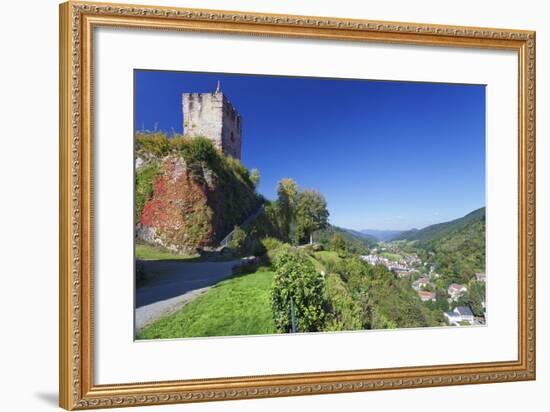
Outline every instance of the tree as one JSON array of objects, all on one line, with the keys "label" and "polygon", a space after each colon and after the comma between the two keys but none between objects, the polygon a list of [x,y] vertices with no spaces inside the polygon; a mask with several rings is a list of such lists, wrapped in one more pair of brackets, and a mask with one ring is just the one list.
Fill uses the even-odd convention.
[{"label": "tree", "polygon": [[335,233],[332,237],[330,241],[330,249],[334,251],[340,253],[346,252],[347,247],[346,242],[343,236],[339,233]]},{"label": "tree", "polygon": [[273,281],[271,293],[272,301],[272,314],[277,331],[281,333],[287,333],[292,329],[291,298],[293,302],[297,332],[313,332],[323,330],[329,306],[325,296],[325,278],[317,272],[310,259],[296,252],[286,251],[278,256],[275,263],[275,275]]},{"label": "tree", "polygon": [[240,253],[244,250],[246,239],[247,241],[247,235],[245,231],[241,228],[235,224],[234,228],[229,245],[230,247]]},{"label": "tree", "polygon": [[254,186],[254,188],[257,188],[260,182],[260,173],[258,169],[254,168],[253,168],[250,173],[250,179]]},{"label": "tree", "polygon": [[296,210],[296,229],[294,238],[296,243],[300,244],[301,243],[308,240],[311,242],[311,233],[317,230],[327,227],[329,214],[326,201],[320,192],[307,189],[300,192],[298,195]]},{"label": "tree", "polygon": [[483,316],[484,309],[482,301],[483,302],[485,298],[485,294],[484,285],[479,282],[471,280],[468,285],[467,301],[472,311],[475,316]]},{"label": "tree", "polygon": [[278,198],[277,202],[279,215],[280,225],[283,237],[286,239],[290,239],[291,228],[294,222],[296,210],[297,195],[298,191],[296,182],[290,178],[285,178],[279,181],[277,190]]}]

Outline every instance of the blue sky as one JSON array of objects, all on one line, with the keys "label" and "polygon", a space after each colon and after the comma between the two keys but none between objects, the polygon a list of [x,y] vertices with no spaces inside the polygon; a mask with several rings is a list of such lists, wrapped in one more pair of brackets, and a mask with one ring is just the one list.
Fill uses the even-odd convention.
[{"label": "blue sky", "polygon": [[313,188],[322,192],[327,199],[331,224],[352,229],[400,229],[418,228],[459,217],[485,205],[485,86],[426,83],[199,73],[135,70],[135,128],[181,133],[183,128],[181,97],[182,92],[213,92],[219,79],[222,90],[240,113],[243,121],[242,163],[248,168],[258,168],[261,175],[260,192],[270,199],[275,199],[277,182],[284,177],[293,177],[302,188]]}]

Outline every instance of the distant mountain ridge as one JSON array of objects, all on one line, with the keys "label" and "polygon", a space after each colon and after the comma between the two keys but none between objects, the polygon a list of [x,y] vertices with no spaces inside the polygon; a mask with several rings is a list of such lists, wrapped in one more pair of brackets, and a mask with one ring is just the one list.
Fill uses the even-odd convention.
[{"label": "distant mountain ridge", "polygon": [[385,230],[369,229],[365,229],[358,232],[362,234],[373,238],[379,241],[387,241],[392,240],[404,232],[401,230]]},{"label": "distant mountain ridge", "polygon": [[390,240],[416,240],[422,242],[431,242],[436,241],[453,233],[458,232],[475,222],[485,219],[485,207],[483,207],[469,213],[469,214],[457,219],[428,226],[422,229],[414,229],[403,232]]},{"label": "distant mountain ridge", "polygon": [[351,229],[347,229],[343,228],[342,229],[358,238],[365,239],[376,243],[380,240],[377,237],[366,233],[363,233],[363,231],[359,231]]}]

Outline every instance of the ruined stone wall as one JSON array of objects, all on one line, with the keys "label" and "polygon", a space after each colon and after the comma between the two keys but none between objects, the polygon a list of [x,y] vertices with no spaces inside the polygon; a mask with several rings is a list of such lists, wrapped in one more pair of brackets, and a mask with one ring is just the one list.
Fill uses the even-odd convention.
[{"label": "ruined stone wall", "polygon": [[191,137],[196,137],[200,136],[208,138],[213,141],[214,145],[225,154],[240,159],[241,153],[241,133],[242,127],[240,115],[225,96],[220,92],[214,93],[184,93],[182,100],[184,124],[184,135]]}]

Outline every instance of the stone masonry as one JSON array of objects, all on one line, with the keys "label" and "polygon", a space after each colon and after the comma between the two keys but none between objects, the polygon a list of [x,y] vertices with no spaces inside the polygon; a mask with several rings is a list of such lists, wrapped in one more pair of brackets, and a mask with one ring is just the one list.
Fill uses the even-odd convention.
[{"label": "stone masonry", "polygon": [[182,100],[184,125],[183,126],[185,136],[192,137],[205,137],[211,140],[217,148],[227,155],[231,156],[240,160],[241,154],[241,145],[242,123],[241,117],[228,99],[221,91],[218,82],[218,87],[214,93],[183,93]]}]

